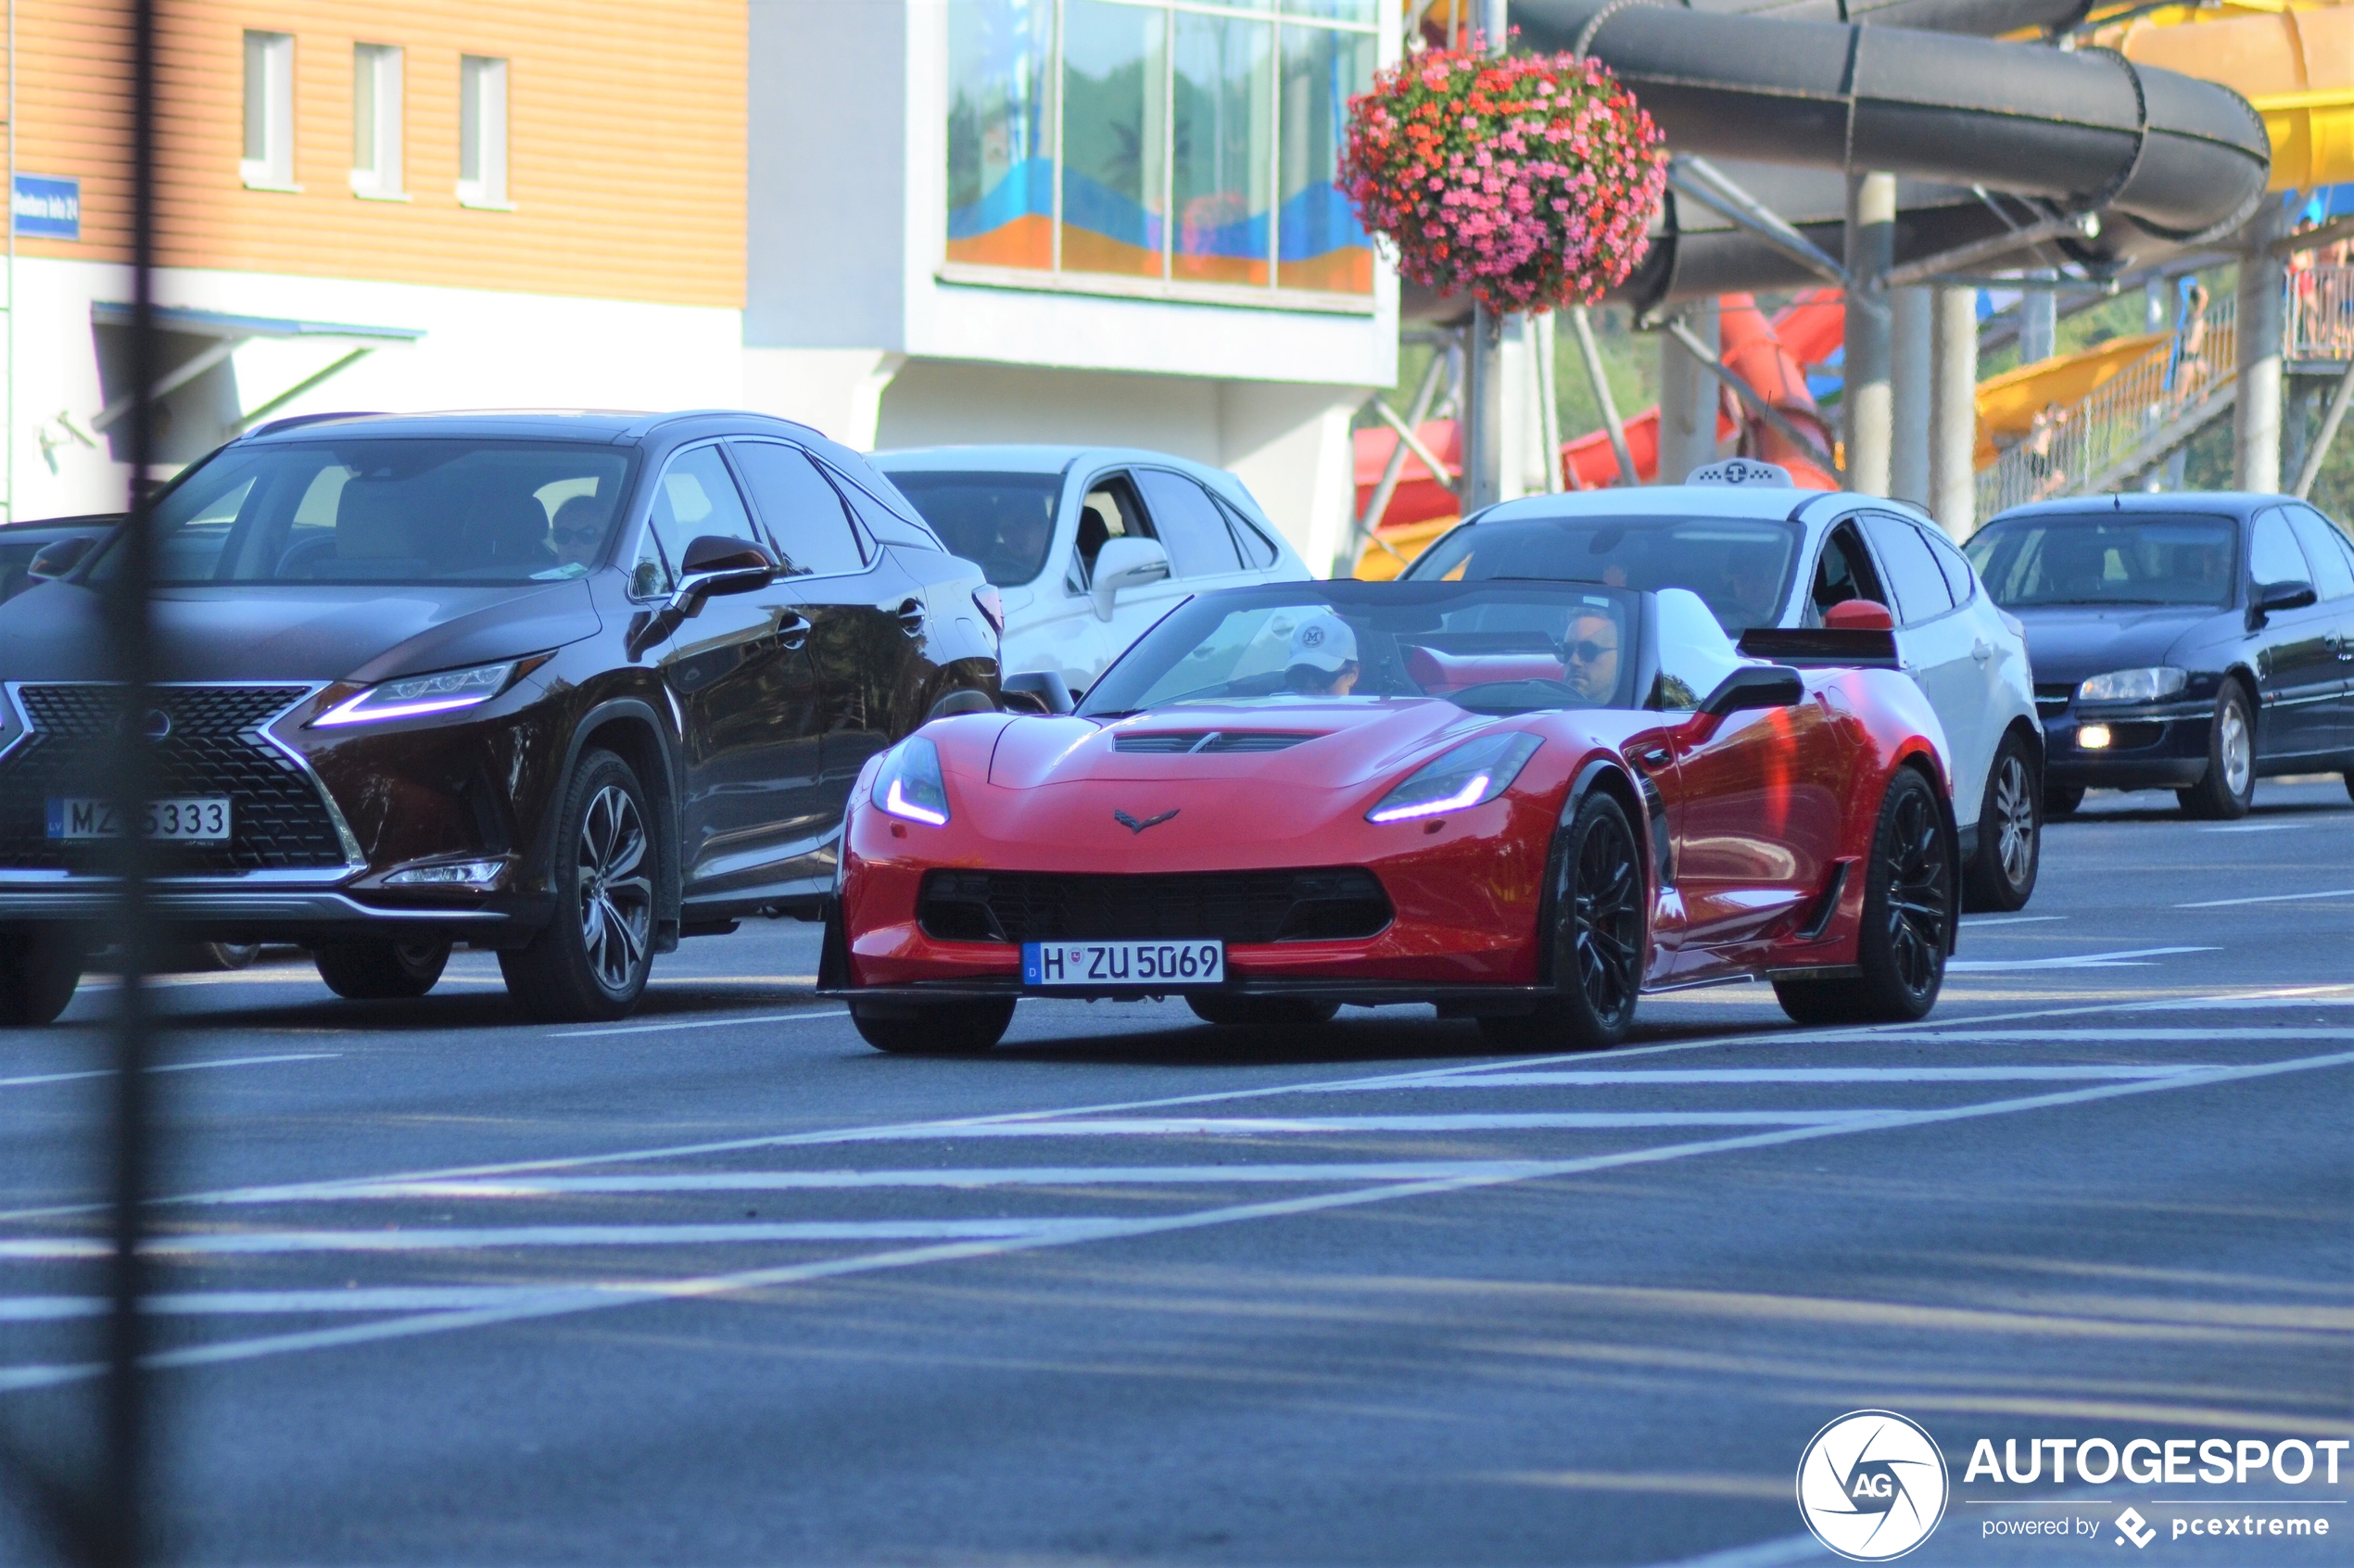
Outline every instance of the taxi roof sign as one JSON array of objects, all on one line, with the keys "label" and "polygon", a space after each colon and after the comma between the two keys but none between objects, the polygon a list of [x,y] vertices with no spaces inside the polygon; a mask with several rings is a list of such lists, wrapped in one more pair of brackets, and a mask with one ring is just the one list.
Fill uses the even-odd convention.
[{"label": "taxi roof sign", "polygon": [[1793,478],[1788,470],[1778,465],[1742,458],[1732,458],[1704,465],[1690,472],[1684,481],[1687,485],[1721,485],[1794,488]]}]

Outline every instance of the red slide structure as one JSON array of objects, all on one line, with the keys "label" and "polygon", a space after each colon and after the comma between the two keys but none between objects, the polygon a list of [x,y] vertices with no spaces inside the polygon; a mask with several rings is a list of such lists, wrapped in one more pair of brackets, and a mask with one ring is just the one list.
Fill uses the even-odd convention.
[{"label": "red slide structure", "polygon": [[[1838,289],[1804,293],[1769,321],[1749,294],[1727,294],[1718,298],[1721,363],[1786,419],[1831,451],[1835,438],[1807,389],[1805,366],[1825,361],[1843,343],[1843,304]],[[1409,560],[1437,530],[1430,525],[1459,514],[1456,495],[1410,451],[1388,504],[1374,531]],[[1727,391],[1719,400],[1718,441],[1739,437],[1740,453],[1785,466],[1802,487],[1829,489],[1839,485],[1804,449]],[[1604,488],[1620,481],[1607,430],[1598,430],[1563,443],[1560,452],[1570,488]],[[1355,432],[1354,461],[1357,507],[1361,513],[1369,503],[1398,438],[1391,429],[1378,428]],[[1657,474],[1660,410],[1655,406],[1625,421],[1626,437],[1639,477],[1648,484]],[[1417,431],[1424,444],[1452,470],[1461,463],[1461,432],[1455,420],[1425,422]],[[1402,564],[1378,544],[1369,548],[1392,570]]]}]

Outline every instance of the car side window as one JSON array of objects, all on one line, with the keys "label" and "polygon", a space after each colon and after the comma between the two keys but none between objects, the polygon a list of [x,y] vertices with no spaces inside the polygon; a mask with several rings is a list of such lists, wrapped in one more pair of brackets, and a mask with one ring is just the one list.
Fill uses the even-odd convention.
[{"label": "car side window", "polygon": [[1866,531],[1898,601],[1892,606],[1903,625],[1917,624],[1941,615],[1955,607],[1944,575],[1923,536],[1906,519],[1869,512],[1864,518]]},{"label": "car side window", "polygon": [[1170,553],[1171,573],[1178,577],[1231,575],[1241,569],[1234,538],[1221,513],[1203,488],[1190,477],[1165,470],[1139,470],[1136,476],[1158,535]]},{"label": "car side window", "polygon": [[1823,614],[1835,604],[1860,598],[1886,604],[1889,600],[1853,521],[1842,521],[1829,534],[1819,556],[1808,602],[1806,619],[1809,625],[1821,626]]},{"label": "car side window", "polygon": [[675,456],[664,469],[655,487],[650,513],[650,533],[658,539],[663,554],[674,566],[683,559],[686,547],[695,537],[721,536],[767,546],[752,519],[715,444],[694,448]]},{"label": "car side window", "polygon": [[805,453],[787,443],[760,440],[740,440],[728,443],[757,508],[789,569],[795,574],[835,575],[863,571],[866,563],[842,497]]},{"label": "car side window", "polygon": [[1968,561],[1942,529],[1916,525],[1917,528],[1930,544],[1932,556],[1943,570],[1954,602],[1957,605],[1967,604],[1975,595],[1976,580]]},{"label": "car side window", "polygon": [[2354,595],[2354,567],[2348,564],[2348,549],[2343,538],[2323,518],[2305,507],[2284,508],[2289,522],[2314,573],[2314,583],[2319,599],[2335,600]]},{"label": "car side window", "polygon": [[1078,571],[1077,589],[1083,592],[1091,580],[1095,559],[1103,545],[1114,537],[1157,537],[1128,476],[1117,474],[1100,478],[1091,485],[1083,500],[1077,537]]},{"label": "car side window", "polygon": [[1212,498],[1225,516],[1246,570],[1260,570],[1275,566],[1282,552],[1271,539],[1230,504],[1213,491]]},{"label": "car side window", "polygon": [[2314,575],[2279,508],[2272,508],[2259,514],[2250,526],[2248,579],[2258,587],[2290,581],[2315,582]]}]

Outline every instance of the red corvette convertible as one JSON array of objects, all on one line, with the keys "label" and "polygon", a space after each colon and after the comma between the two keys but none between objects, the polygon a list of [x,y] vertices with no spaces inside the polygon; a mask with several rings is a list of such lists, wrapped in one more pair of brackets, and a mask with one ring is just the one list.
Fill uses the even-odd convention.
[{"label": "red corvette convertible", "polygon": [[1956,930],[1956,849],[1943,730],[1913,681],[1897,672],[1885,614],[1859,605],[1839,627],[1754,634],[1737,650],[1698,597],[1576,583],[1279,583],[1204,595],[1172,612],[1106,672],[1073,715],[968,714],[937,720],[871,763],[853,793],[819,978],[874,1046],[896,1052],[981,1051],[999,1040],[1020,996],[1180,996],[1211,1023],[1272,1028],[1325,1021],[1343,1004],[1431,1003],[1515,1047],[1603,1047],[1624,1038],[1642,992],[1764,976],[1791,1018],[1809,1022],[1917,1019],[1935,1004]]}]

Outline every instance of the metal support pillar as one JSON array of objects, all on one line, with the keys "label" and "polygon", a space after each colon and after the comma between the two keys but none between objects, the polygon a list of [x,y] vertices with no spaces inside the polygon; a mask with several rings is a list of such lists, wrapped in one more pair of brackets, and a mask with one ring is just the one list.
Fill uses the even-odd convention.
[{"label": "metal support pillar", "polygon": [[1932,375],[1932,290],[1921,286],[1891,290],[1892,438],[1891,495],[1926,508],[1930,500],[1931,383]]},{"label": "metal support pillar", "polygon": [[[2019,341],[2020,365],[2037,363],[2053,357],[2057,350],[2057,292],[2050,288],[2028,288],[2019,304],[2021,314]],[[2041,281],[2056,281],[2057,274],[2049,270],[2028,272],[2027,277]]]},{"label": "metal support pillar", "polygon": [[2270,198],[2242,234],[2245,247],[2240,265],[2236,311],[2237,390],[2234,409],[2235,487],[2243,491],[2273,492],[2281,487],[2285,261],[2270,248],[2286,229],[2287,209],[2275,198]]},{"label": "metal support pillar", "polygon": [[2306,453],[2294,492],[2300,499],[2309,498],[2354,397],[2354,363],[2349,363],[2348,368],[2338,383],[2333,394],[2320,429]]},{"label": "metal support pillar", "polygon": [[[1660,334],[1661,392],[1656,484],[1680,485],[1690,472],[1716,460],[1716,430],[1721,397],[1717,382],[1667,333]],[[1713,363],[1720,351],[1718,314],[1713,302],[1692,309],[1682,320]]]},{"label": "metal support pillar", "polygon": [[1978,359],[1977,290],[1966,288],[1936,289],[1931,304],[1930,394],[1928,420],[1929,509],[1948,535],[1959,541],[1974,530],[1976,418],[1975,397]]},{"label": "metal support pillar", "polygon": [[1588,307],[1571,307],[1571,321],[1593,398],[1610,440],[1622,485],[1632,488],[1640,482],[1593,333]]},{"label": "metal support pillar", "polygon": [[1476,305],[1466,347],[1462,478],[1458,490],[1461,513],[1466,516],[1502,499],[1502,448],[1503,357],[1501,338],[1502,317],[1484,305]]},{"label": "metal support pillar", "polygon": [[1893,174],[1876,172],[1850,176],[1846,233],[1846,268],[1855,285],[1847,292],[1845,306],[1843,419],[1845,430],[1844,463],[1849,488],[1862,493],[1890,494],[1892,449],[1891,325],[1889,297],[1881,284],[1893,258],[1896,185]]},{"label": "metal support pillar", "polygon": [[[1502,407],[1503,390],[1502,314],[1476,302],[1466,349],[1465,408],[1462,411],[1463,468],[1459,494],[1462,513],[1466,516],[1502,499],[1503,436]],[[1506,0],[1479,0],[1477,15],[1481,44],[1488,55],[1500,57],[1507,52],[1510,32]]]}]

